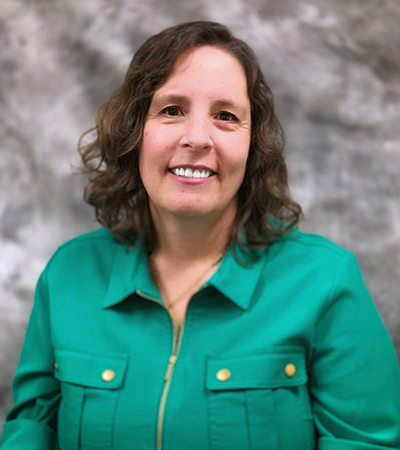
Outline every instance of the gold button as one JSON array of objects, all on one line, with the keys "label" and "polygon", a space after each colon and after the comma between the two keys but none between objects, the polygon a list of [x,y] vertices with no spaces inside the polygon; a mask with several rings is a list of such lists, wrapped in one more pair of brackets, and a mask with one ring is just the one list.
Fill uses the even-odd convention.
[{"label": "gold button", "polygon": [[217,372],[216,377],[218,380],[224,382],[231,378],[231,372],[229,369],[225,368],[224,368],[222,369],[221,369]]},{"label": "gold button", "polygon": [[286,376],[289,377],[289,378],[294,376],[296,372],[296,366],[294,364],[290,363],[286,365],[284,371]]},{"label": "gold button", "polygon": [[54,363],[54,367],[57,371],[59,367],[58,368],[58,363],[56,362]]},{"label": "gold button", "polygon": [[106,382],[110,382],[113,381],[116,375],[114,371],[110,369],[104,370],[101,376],[102,380]]}]

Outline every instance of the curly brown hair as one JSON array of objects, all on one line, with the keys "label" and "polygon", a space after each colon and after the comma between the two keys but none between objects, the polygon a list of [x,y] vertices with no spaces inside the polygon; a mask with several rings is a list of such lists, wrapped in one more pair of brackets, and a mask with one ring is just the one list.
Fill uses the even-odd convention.
[{"label": "curly brown hair", "polygon": [[[230,246],[236,241],[243,250],[259,249],[264,248],[282,235],[291,230],[301,217],[301,207],[291,198],[288,187],[286,166],[283,156],[285,141],[283,130],[274,112],[273,96],[262,74],[257,57],[247,44],[234,36],[226,26],[213,22],[198,21],[178,25],[167,29],[151,37],[141,46],[132,59],[123,84],[99,110],[96,119],[96,127],[83,134],[78,145],[84,167],[83,171],[90,174],[84,193],[84,200],[94,206],[97,220],[109,229],[118,241],[133,244],[145,240],[151,248],[156,244],[157,238],[151,217],[147,194],[140,177],[139,158],[145,121],[154,93],[166,82],[178,57],[192,48],[207,45],[219,48],[233,55],[242,65],[245,71],[251,108],[251,141],[244,179],[238,193],[238,208],[232,228]],[[96,140],[87,145],[82,145],[82,137],[95,130],[97,134]]]}]

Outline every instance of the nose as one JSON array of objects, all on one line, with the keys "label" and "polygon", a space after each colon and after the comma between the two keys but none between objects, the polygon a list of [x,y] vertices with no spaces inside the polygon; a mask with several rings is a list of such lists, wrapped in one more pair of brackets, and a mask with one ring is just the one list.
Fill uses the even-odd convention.
[{"label": "nose", "polygon": [[194,114],[187,120],[181,137],[180,144],[185,147],[195,150],[201,150],[210,148],[212,146],[211,127],[211,122],[207,114]]}]

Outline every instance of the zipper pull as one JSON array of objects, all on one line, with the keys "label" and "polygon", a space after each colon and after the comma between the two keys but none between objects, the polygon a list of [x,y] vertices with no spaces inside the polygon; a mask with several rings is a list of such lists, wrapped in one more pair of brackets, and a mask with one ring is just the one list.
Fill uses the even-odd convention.
[{"label": "zipper pull", "polygon": [[170,378],[172,374],[173,369],[177,359],[177,356],[175,355],[170,355],[168,363],[164,378],[164,381],[168,381]]}]

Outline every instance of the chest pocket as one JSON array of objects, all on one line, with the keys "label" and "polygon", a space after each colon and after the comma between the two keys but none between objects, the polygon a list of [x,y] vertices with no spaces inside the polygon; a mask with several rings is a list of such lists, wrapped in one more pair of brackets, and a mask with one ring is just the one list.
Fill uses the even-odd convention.
[{"label": "chest pocket", "polygon": [[210,439],[210,449],[215,450],[309,450],[315,448],[315,440],[310,401],[307,385],[307,375],[304,350],[291,349],[264,354],[246,356],[228,359],[208,358],[206,373],[206,386],[208,398]]},{"label": "chest pocket", "polygon": [[96,449],[109,450],[113,449],[112,438],[112,429],[116,406],[120,390],[124,380],[127,367],[127,357],[110,357],[93,355],[65,349],[55,351],[56,360],[55,367],[55,377],[61,381],[61,401],[58,416],[58,430],[59,446],[61,450],[92,450]]}]

